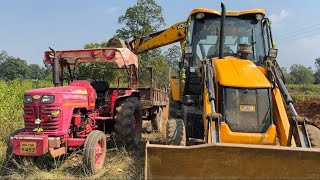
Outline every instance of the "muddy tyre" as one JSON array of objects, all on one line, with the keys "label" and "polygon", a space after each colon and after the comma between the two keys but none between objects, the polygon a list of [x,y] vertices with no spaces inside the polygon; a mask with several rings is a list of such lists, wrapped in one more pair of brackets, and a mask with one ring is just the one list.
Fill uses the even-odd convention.
[{"label": "muddy tyre", "polygon": [[6,156],[7,162],[8,160],[8,165],[12,166],[13,167],[18,169],[22,169],[25,165],[25,167],[29,165],[33,165],[37,159],[37,157],[31,156],[18,156],[14,154],[13,153],[13,148],[11,138],[12,137],[22,132],[24,132],[24,127],[13,132],[10,136],[10,138],[7,143]]},{"label": "muddy tyre", "polygon": [[117,143],[118,144],[127,148],[128,149],[135,149],[139,147],[141,142],[142,132],[142,112],[140,102],[138,98],[136,97],[131,97],[123,101],[122,101],[118,107],[116,109],[117,113],[116,114],[114,130],[115,130],[115,136]]},{"label": "muddy tyre", "polygon": [[310,141],[312,148],[320,148],[320,130],[316,127],[312,125],[306,125],[306,129],[308,133]]},{"label": "muddy tyre", "polygon": [[186,144],[186,134],[184,121],[181,119],[173,118],[175,119],[170,119],[168,120],[166,136],[166,141],[168,145],[172,145],[185,146]]},{"label": "muddy tyre", "polygon": [[162,126],[163,109],[162,107],[161,107],[160,106],[156,114],[152,114],[151,117],[151,121],[152,129],[156,132],[161,132]]},{"label": "muddy tyre", "polygon": [[90,174],[94,174],[103,167],[106,155],[106,138],[105,134],[101,131],[97,130],[93,130],[95,131],[90,132],[86,139],[84,146],[83,157],[83,161],[88,173]]}]

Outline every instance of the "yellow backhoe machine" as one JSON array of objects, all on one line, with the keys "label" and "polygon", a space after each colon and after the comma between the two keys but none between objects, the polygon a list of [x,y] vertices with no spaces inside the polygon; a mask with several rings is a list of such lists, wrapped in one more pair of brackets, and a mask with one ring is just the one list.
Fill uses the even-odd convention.
[{"label": "yellow backhoe machine", "polygon": [[[259,179],[320,179],[320,149],[314,148],[319,144],[320,132],[317,128],[309,124],[307,119],[299,116],[295,110],[292,99],[287,91],[281,71],[276,60],[278,51],[273,42],[269,19],[265,17],[265,10],[257,9],[242,11],[226,11],[223,2],[221,12],[209,9],[194,9],[190,14],[187,20],[176,24],[163,31],[146,36],[137,36],[127,44],[131,50],[137,54],[159,47],[176,42],[180,42],[182,53],[180,67],[180,76],[170,81],[172,98],[179,103],[179,110],[175,118],[169,119],[167,129],[167,145],[147,143],[146,147],[145,179]],[[290,116],[286,112],[286,106],[290,111]]]}]

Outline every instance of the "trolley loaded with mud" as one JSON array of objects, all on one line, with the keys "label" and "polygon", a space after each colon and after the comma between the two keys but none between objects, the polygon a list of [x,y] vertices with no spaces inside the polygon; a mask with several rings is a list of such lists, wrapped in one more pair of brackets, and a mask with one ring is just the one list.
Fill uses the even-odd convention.
[{"label": "trolley loaded with mud", "polygon": [[[14,132],[8,145],[7,153],[9,158],[16,160],[23,159],[34,159],[39,156],[48,155],[54,158],[83,147],[84,163],[89,173],[95,173],[103,166],[106,155],[106,144],[109,139],[114,138],[117,146],[124,146],[130,149],[137,148],[141,142],[142,124],[142,110],[140,100],[141,95],[138,89],[138,60],[136,55],[126,48],[103,48],[99,49],[56,51],[53,50],[45,52],[44,60],[45,66],[52,66],[53,72],[53,83],[55,87],[30,90],[24,93],[24,121],[25,127]],[[75,78],[77,69],[81,63],[114,63],[120,68],[125,69],[128,85],[125,87],[120,87],[119,83],[114,87],[107,81],[94,79],[88,75],[88,77],[81,77]],[[64,85],[67,79],[71,83]],[[92,79],[89,81],[79,79],[88,79]]]}]

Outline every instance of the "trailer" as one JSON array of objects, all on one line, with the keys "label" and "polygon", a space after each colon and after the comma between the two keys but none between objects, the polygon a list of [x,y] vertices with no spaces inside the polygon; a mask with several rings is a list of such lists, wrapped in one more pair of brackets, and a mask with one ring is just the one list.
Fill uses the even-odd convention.
[{"label": "trailer", "polygon": [[[165,87],[162,87],[154,82],[153,69],[152,67],[147,67],[145,68],[149,77],[148,75],[149,80],[144,79],[145,84],[141,85],[140,83],[138,89],[140,93],[140,101],[142,108],[142,115],[143,120],[147,120],[151,121],[152,129],[157,132],[163,132],[164,130],[163,124],[166,124],[164,117],[164,109],[168,104],[168,88],[164,86]],[[140,82],[142,81],[141,79]]]}]

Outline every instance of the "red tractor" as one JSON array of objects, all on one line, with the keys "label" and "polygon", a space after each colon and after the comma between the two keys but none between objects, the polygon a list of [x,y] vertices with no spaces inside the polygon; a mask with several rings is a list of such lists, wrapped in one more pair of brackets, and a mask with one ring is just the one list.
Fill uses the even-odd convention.
[{"label": "red tractor", "polygon": [[[53,157],[53,158],[77,149],[83,147],[84,163],[87,168],[89,173],[94,173],[103,166],[106,155],[106,144],[113,134],[117,142],[126,147],[130,148],[134,148],[138,147],[141,141],[142,129],[142,112],[139,99],[138,82],[138,63],[137,56],[128,49],[124,48],[103,48],[97,49],[59,51],[52,50],[45,52],[44,61],[46,66],[52,66],[53,72],[53,83],[55,87],[30,90],[25,93],[24,98],[24,121],[25,127],[14,132],[11,138],[7,153],[16,158],[33,158],[46,155]],[[91,83],[84,80],[75,80],[75,71],[81,63],[99,63],[113,62],[121,68],[126,69],[129,87],[123,88],[117,87],[112,89],[106,81],[98,81],[93,79]],[[71,80],[71,84],[64,86],[63,84],[67,79]]]}]

